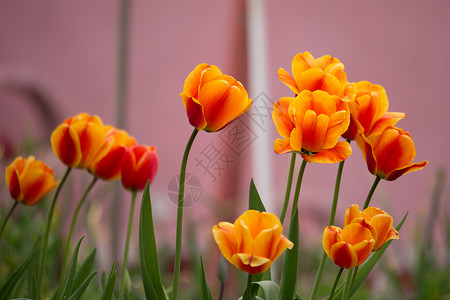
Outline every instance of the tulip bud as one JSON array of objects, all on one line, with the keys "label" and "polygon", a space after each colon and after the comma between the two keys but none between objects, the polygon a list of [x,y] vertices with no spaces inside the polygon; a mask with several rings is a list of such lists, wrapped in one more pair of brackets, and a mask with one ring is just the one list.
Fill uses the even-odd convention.
[{"label": "tulip bud", "polygon": [[148,181],[152,182],[153,178],[155,177],[158,165],[158,158],[156,148],[152,146],[136,145],[126,149],[123,158],[121,170],[121,176],[122,184],[126,189],[135,190],[140,190],[144,189],[147,182]]}]

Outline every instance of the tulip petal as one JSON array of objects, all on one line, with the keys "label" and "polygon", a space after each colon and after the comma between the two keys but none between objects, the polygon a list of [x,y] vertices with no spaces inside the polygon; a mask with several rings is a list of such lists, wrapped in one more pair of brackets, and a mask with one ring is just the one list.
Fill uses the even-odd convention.
[{"label": "tulip petal", "polygon": [[290,105],[295,98],[289,97],[282,97],[279,101],[275,103],[273,107],[272,118],[278,132],[281,136],[285,138],[289,138],[291,132],[295,126],[291,119],[289,117],[288,111]]},{"label": "tulip petal", "polygon": [[274,149],[275,153],[280,154],[288,153],[289,152],[293,151],[292,147],[291,149],[290,140],[288,139],[283,140],[277,138],[274,143]]},{"label": "tulip petal", "polygon": [[331,247],[335,244],[342,241],[342,235],[341,237],[342,229],[336,226],[327,226],[324,231],[323,236],[322,242],[324,250],[331,259]]},{"label": "tulip petal", "polygon": [[187,113],[190,124],[199,130],[203,130],[206,127],[207,123],[204,117],[204,110],[202,105],[194,98],[187,95],[188,94],[181,93],[180,95],[184,104],[185,109]]},{"label": "tulip petal", "polygon": [[303,134],[301,128],[294,128],[291,133],[290,139],[289,140],[291,149],[292,149],[295,151],[301,152],[302,151],[303,143]]},{"label": "tulip petal", "polygon": [[201,78],[203,71],[209,67],[209,65],[205,63],[201,63],[203,64],[199,64],[193,71],[192,70],[185,80],[183,88],[183,93],[188,97],[198,98],[198,91],[200,83]]},{"label": "tulip petal", "polygon": [[426,161],[424,161],[420,163],[414,163],[398,169],[392,171],[386,175],[385,175],[384,179],[390,181],[392,181],[405,174],[423,169],[430,162]]},{"label": "tulip petal", "polygon": [[361,216],[361,211],[359,210],[359,206],[356,204],[352,204],[346,211],[344,221],[344,226],[345,226],[351,223],[353,219],[360,218]]},{"label": "tulip petal", "polygon": [[268,258],[262,257],[256,255],[244,253],[238,253],[237,255],[241,260],[244,265],[249,265],[252,267],[259,267],[271,261]]},{"label": "tulip petal", "polygon": [[352,247],[355,252],[358,259],[356,267],[357,266],[358,266],[364,262],[373,250],[375,241],[374,239],[369,239],[371,240],[364,240],[357,244]]},{"label": "tulip petal", "polygon": [[400,120],[405,118],[405,113],[393,112],[387,112],[381,117],[377,120],[371,129],[367,134],[368,136],[381,134],[385,129],[391,126],[395,126]]},{"label": "tulip petal", "polygon": [[307,51],[303,52],[305,53],[299,53],[296,55],[294,57],[291,64],[291,68],[293,73],[294,79],[299,74],[311,68],[318,68],[319,66],[316,62],[313,56]]},{"label": "tulip petal", "polygon": [[344,89],[344,85],[334,76],[330,74],[325,74],[323,78],[322,85],[321,83],[320,89],[330,94],[331,95],[340,95]]},{"label": "tulip petal", "polygon": [[5,170],[5,175],[6,181],[10,194],[12,198],[18,201],[22,200],[23,196],[21,196],[21,189],[19,177],[19,173],[18,172],[14,166],[14,161],[12,164],[8,166]]},{"label": "tulip petal", "polygon": [[335,163],[340,162],[346,159],[351,155],[352,151],[351,147],[349,143],[344,141],[339,141],[333,148],[329,149],[325,149],[313,155],[301,155],[304,159],[311,163],[313,162],[320,163]]},{"label": "tulip petal", "polygon": [[76,131],[72,128],[66,123],[61,123],[53,132],[51,136],[51,142],[52,148],[57,157],[66,165],[72,167],[76,167],[81,161],[82,157],[80,141]]},{"label": "tulip petal", "polygon": [[335,264],[342,268],[346,268],[349,269],[354,267],[357,266],[358,260],[357,254],[355,252],[352,246],[348,244],[343,241],[339,242],[338,242],[331,247],[329,256],[333,261]]},{"label": "tulip petal", "polygon": [[214,226],[212,232],[213,230],[213,235],[216,242],[220,250],[223,255],[228,261],[232,262],[232,258],[233,254],[237,252],[237,244],[235,236],[233,231],[234,225],[228,222],[220,222],[219,224]]},{"label": "tulip petal", "polygon": [[375,239],[376,242],[374,247],[374,251],[375,251],[381,248],[387,240],[387,237],[392,227],[393,221],[392,217],[390,215],[386,214],[381,214],[374,216],[370,221],[371,224],[375,229],[378,234],[378,238]]},{"label": "tulip petal", "polygon": [[314,91],[318,89],[323,79],[323,72],[321,69],[317,68],[313,68],[305,71],[297,75],[293,72],[294,76],[298,89],[300,92],[304,90]]},{"label": "tulip petal", "polygon": [[[357,133],[356,140],[357,144],[361,151],[368,167],[370,173],[374,174],[375,175],[376,174],[377,164],[377,160],[373,151],[373,147],[369,141],[363,134],[359,133],[358,135]],[[378,136],[373,136],[375,137],[371,137],[371,140],[375,140]]]},{"label": "tulip petal", "polygon": [[291,89],[296,95],[299,94],[299,89],[298,91],[297,85],[295,81],[288,72],[281,68],[278,69],[278,74],[280,81],[281,81]]},{"label": "tulip petal", "polygon": [[350,223],[350,224],[344,227],[342,231],[342,238],[345,242],[350,244],[351,245],[355,245],[359,243],[364,240],[368,240],[373,239],[373,237],[371,231],[367,228],[358,223]]}]

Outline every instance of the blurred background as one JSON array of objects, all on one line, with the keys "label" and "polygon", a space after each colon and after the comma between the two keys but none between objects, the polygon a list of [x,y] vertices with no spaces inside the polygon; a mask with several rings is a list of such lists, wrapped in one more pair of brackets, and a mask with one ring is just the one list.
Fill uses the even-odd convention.
[{"label": "blurred background", "polygon": [[[385,87],[390,103],[389,111],[406,113],[406,118],[397,124],[410,133],[415,142],[417,155],[415,162],[429,160],[429,165],[421,171],[405,175],[393,182],[381,181],[371,203],[391,213],[396,224],[408,210],[409,215],[398,240],[387,251],[382,263],[366,286],[366,292],[385,299],[414,299],[420,289],[417,273],[417,256],[425,233],[432,236],[435,242],[427,246],[440,266],[448,264],[448,241],[449,191],[443,181],[438,193],[439,205],[436,214],[429,214],[438,173],[449,168],[450,124],[447,86],[450,81],[449,2],[444,0],[427,1],[239,1],[103,1],[5,0],[0,2],[0,144],[2,169],[17,156],[33,154],[54,168],[59,179],[65,168],[52,153],[49,140],[52,130],[65,119],[81,112],[99,115],[105,123],[126,129],[139,143],[156,146],[159,154],[159,170],[151,188],[159,249],[170,249],[161,256],[170,274],[175,231],[176,207],[173,198],[183,151],[192,129],[188,121],[180,96],[186,76],[199,63],[213,64],[243,83],[254,102],[252,109],[232,126],[218,133],[201,132],[194,144],[188,165],[190,201],[185,213],[185,229],[192,235],[185,239],[184,267],[188,270],[192,252],[206,257],[208,278],[214,295],[218,286],[215,273],[219,253],[211,234],[211,227],[220,221],[233,222],[247,207],[249,181],[253,177],[267,208],[279,216],[284,195],[290,155],[278,156],[273,151],[273,141],[278,136],[271,120],[272,105],[281,97],[293,94],[278,78],[277,70],[281,67],[289,71],[292,59],[299,52],[309,51],[315,58],[329,53],[343,62],[349,81],[367,80]],[[121,191],[119,182],[103,183],[97,185],[82,213],[74,240],[87,233],[87,250],[97,247],[99,269],[108,270],[113,258],[122,257],[130,195]],[[307,165],[300,198],[301,239],[305,251],[316,257],[329,215],[337,165]],[[368,171],[359,149],[353,144],[353,154],[345,165],[336,222],[341,227],[345,210],[353,202],[362,206],[374,178]],[[90,179],[81,171],[76,171],[59,204],[59,229],[64,241],[72,211]],[[26,236],[31,246],[43,227],[51,199],[47,199],[35,208],[21,207],[14,213],[10,228],[17,224],[34,231]],[[300,287],[307,296],[318,258],[309,260],[302,271],[306,281]],[[2,178],[0,208],[2,219],[12,204]],[[138,268],[137,226],[135,225],[129,266]],[[1,246],[1,276],[9,271],[4,254],[13,251],[4,239]],[[237,294],[242,291],[232,268],[230,285],[236,285]],[[426,229],[427,218],[437,223]],[[187,270],[182,282],[191,283]],[[21,227],[12,230],[20,235]],[[449,280],[443,275],[444,287]],[[17,244],[26,249],[17,237]]]}]

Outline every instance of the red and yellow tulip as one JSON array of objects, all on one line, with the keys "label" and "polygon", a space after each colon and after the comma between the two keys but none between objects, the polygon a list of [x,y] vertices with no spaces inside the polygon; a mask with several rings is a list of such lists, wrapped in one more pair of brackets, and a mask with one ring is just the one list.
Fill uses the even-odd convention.
[{"label": "red and yellow tulip", "polygon": [[104,144],[105,140],[105,133],[104,126],[101,119],[97,116],[91,116],[86,113],[82,113],[67,119],[53,131],[51,138],[51,142],[53,150],[57,157],[66,165],[70,167],[85,168],[89,167],[97,156]]},{"label": "red and yellow tulip", "polygon": [[109,125],[104,128],[106,133],[105,142],[91,166],[89,167],[91,173],[100,178],[106,180],[114,180],[120,177],[123,156],[126,149],[137,144],[136,143],[135,139],[129,135],[126,131],[117,129]]},{"label": "red and yellow tulip", "polygon": [[293,58],[291,65],[293,77],[288,72],[281,68],[278,71],[279,79],[291,89],[296,95],[300,94],[303,90],[307,90],[311,91],[322,90],[327,92],[332,95],[336,95],[340,96],[342,94],[347,83],[347,77],[344,71],[344,65],[336,58],[326,55],[315,59],[309,52],[299,53]]},{"label": "red and yellow tulip", "polygon": [[358,266],[365,261],[370,254],[374,246],[375,241],[370,230],[358,223],[350,223],[342,229],[335,226],[329,226],[325,228],[322,241],[324,250],[330,259],[337,265],[342,268],[350,269]]},{"label": "red and yellow tulip", "polygon": [[379,250],[386,242],[392,239],[399,239],[399,235],[397,231],[393,226],[393,220],[392,216],[382,210],[378,208],[372,207],[368,207],[361,212],[358,205],[355,204],[350,206],[346,211],[344,226],[353,223],[357,223],[367,227],[371,232],[374,238],[375,242],[373,249],[375,251]]},{"label": "red and yellow tulip", "polygon": [[5,173],[6,182],[11,196],[14,199],[18,202],[29,206],[34,205],[40,201],[45,196],[59,183],[55,181],[54,171],[43,162],[35,159],[32,155],[27,158],[18,157],[6,168]]},{"label": "red and yellow tulip", "polygon": [[293,243],[282,235],[282,225],[277,217],[271,213],[261,212],[254,210],[248,210],[241,215],[233,224],[226,222],[221,222],[212,229],[215,240],[224,257],[231,263],[241,270],[250,274],[261,273],[269,269],[271,265],[285,250],[293,248]]},{"label": "red and yellow tulip", "polygon": [[424,161],[420,163],[411,163],[416,154],[414,143],[409,133],[400,128],[388,127],[380,134],[367,137],[361,134],[358,134],[357,143],[362,152],[367,164],[369,171],[374,175],[386,180],[392,181],[404,174],[422,169],[428,164],[428,161]]},{"label": "red and yellow tulip", "polygon": [[184,84],[183,91],[180,95],[184,104],[190,124],[199,130],[204,130],[208,132],[214,132],[222,129],[249,109],[252,103],[252,99],[249,99],[246,91],[242,84],[231,76],[225,75],[215,66],[203,63],[197,66],[187,77]]},{"label": "red and yellow tulip", "polygon": [[[355,99],[348,101],[351,114],[351,121],[348,130],[341,136],[348,140],[355,140],[358,133],[359,132],[367,136],[380,134],[383,130],[389,126],[395,126],[397,122],[405,117],[405,113],[392,112],[388,112],[389,103],[385,89],[379,85],[373,85],[367,81],[363,81],[350,84],[346,90],[356,94],[351,97],[344,97],[344,99]],[[354,89],[351,88],[353,85]]]},{"label": "red and yellow tulip", "polygon": [[279,102],[275,103],[272,115],[272,118],[279,133],[284,139],[276,139],[274,145],[275,153],[280,154],[294,151],[301,153],[304,159],[310,162],[329,163],[339,162],[350,156],[351,152],[351,148],[349,144],[343,141],[339,142],[338,139],[348,128],[350,121],[350,112],[346,103],[337,96],[333,96],[323,91],[316,91],[312,92],[305,90],[299,94],[296,98],[288,97],[281,98]]},{"label": "red and yellow tulip", "polygon": [[156,148],[152,146],[136,145],[128,148],[124,152],[121,170],[121,178],[122,184],[126,189],[135,190],[141,190],[145,188],[146,183],[150,180],[150,182],[154,179],[158,166],[158,157]]}]

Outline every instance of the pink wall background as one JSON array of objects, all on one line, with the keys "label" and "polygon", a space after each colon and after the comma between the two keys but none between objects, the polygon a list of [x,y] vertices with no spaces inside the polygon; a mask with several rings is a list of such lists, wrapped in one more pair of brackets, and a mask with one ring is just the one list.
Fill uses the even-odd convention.
[{"label": "pink wall background", "polygon": [[[450,125],[448,93],[450,57],[449,27],[450,2],[446,1],[298,1],[266,1],[269,57],[268,65],[270,84],[265,92],[273,102],[292,93],[278,79],[276,70],[280,67],[290,70],[291,61],[295,53],[309,51],[315,56],[330,54],[344,62],[349,81],[367,80],[385,86],[390,102],[390,111],[403,111],[407,117],[398,125],[410,132],[416,144],[416,162],[429,160],[430,164],[422,171],[406,175],[394,182],[381,182],[372,203],[389,211],[397,221],[409,210],[408,226],[415,227],[427,212],[436,171],[440,166],[450,169],[450,158],[448,154]],[[16,0],[0,2],[0,135],[16,147],[23,138],[23,130],[31,130],[37,138],[48,143],[50,130],[27,102],[26,96],[4,88],[4,83],[12,81],[35,85],[47,95],[57,116],[50,128],[68,117],[83,111],[98,115],[107,123],[115,124],[116,117],[115,100],[118,12],[117,1],[78,1],[66,2],[45,0],[37,1]],[[167,198],[167,184],[178,171],[183,150],[191,131],[179,94],[186,76],[200,62],[218,65],[223,71],[246,83],[246,58],[244,6],[241,1],[196,1],[132,1],[128,109],[126,113],[128,131],[141,143],[157,146],[160,158],[160,168],[152,188],[159,226],[168,228],[170,237],[175,236],[169,221],[174,220],[176,208]],[[197,216],[207,234],[200,247],[213,242],[208,230],[219,220],[232,221],[245,207],[250,174],[250,154],[248,149],[215,183],[191,160],[188,169],[202,181],[203,193],[199,202],[187,210],[187,219]],[[300,201],[303,224],[311,224],[312,230],[304,236],[320,234],[328,216],[337,165],[308,165]],[[346,207],[353,202],[362,205],[373,180],[367,170],[359,149],[354,145],[354,154],[345,166],[337,222],[341,222]],[[281,207],[290,156],[279,156],[273,155],[275,193],[272,206],[278,214]],[[196,157],[212,140],[228,152],[216,134],[201,133],[192,150],[191,157]],[[62,165],[48,154],[57,170],[62,170]],[[447,188],[444,193],[447,209],[449,196]],[[408,241],[413,231],[408,232],[403,240]],[[128,195],[123,197],[128,212]],[[275,139],[274,127],[268,129]],[[221,204],[213,206],[215,199]]]}]

